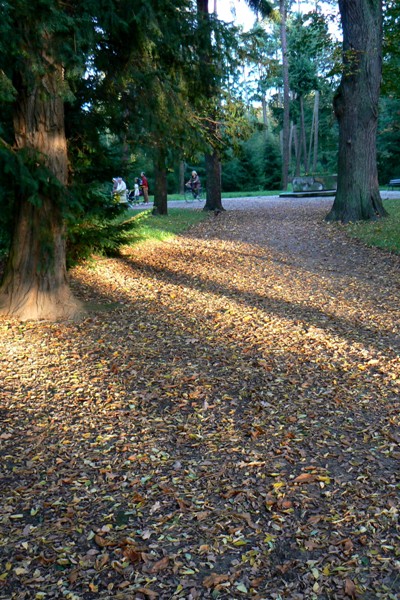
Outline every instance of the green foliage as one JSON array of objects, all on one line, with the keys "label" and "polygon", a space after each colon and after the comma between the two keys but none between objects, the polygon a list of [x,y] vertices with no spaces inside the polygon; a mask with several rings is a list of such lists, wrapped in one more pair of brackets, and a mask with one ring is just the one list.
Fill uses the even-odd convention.
[{"label": "green foliage", "polygon": [[399,26],[400,20],[400,6],[398,0],[387,0],[385,3],[383,27],[384,34],[383,39],[383,77],[382,90],[384,94],[389,94],[399,98],[400,94],[400,30]]},{"label": "green foliage", "polygon": [[68,269],[82,261],[90,258],[94,255],[118,256],[122,246],[130,244],[137,237],[136,232],[137,226],[134,218],[129,218],[126,214],[121,217],[107,219],[92,215],[87,216],[85,219],[77,223],[69,225],[67,233],[67,263]]},{"label": "green foliage", "polygon": [[272,190],[279,190],[281,185],[281,179],[282,159],[278,140],[272,136],[272,135],[269,131],[264,144],[263,177],[263,189]]},{"label": "green foliage", "polygon": [[229,192],[245,190],[279,189],[280,185],[281,162],[279,144],[278,140],[270,131],[265,134],[261,131],[256,131],[250,139],[241,143],[236,155],[229,160],[224,161],[222,165],[222,188],[224,192]]},{"label": "green foliage", "polygon": [[395,253],[400,254],[400,200],[396,199],[384,200],[384,207],[390,215],[376,222],[364,222],[350,223],[346,228],[351,236],[360,240],[367,245],[381,248]]},{"label": "green foliage", "polygon": [[378,126],[377,145],[377,160],[380,185],[386,185],[390,179],[400,177],[400,97],[388,97],[386,96],[381,98]]},{"label": "green foliage", "polygon": [[118,255],[120,247],[130,242],[135,226],[133,222],[127,217],[125,204],[115,203],[112,196],[112,187],[111,183],[96,182],[92,184],[76,184],[69,189],[69,211],[65,213],[67,225],[67,264],[69,268],[94,254],[105,255]]}]

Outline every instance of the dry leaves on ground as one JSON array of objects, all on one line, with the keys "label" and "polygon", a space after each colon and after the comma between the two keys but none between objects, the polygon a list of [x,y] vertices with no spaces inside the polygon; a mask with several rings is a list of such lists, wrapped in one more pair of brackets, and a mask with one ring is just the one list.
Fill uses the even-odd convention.
[{"label": "dry leaves on ground", "polygon": [[341,229],[324,224],[322,207],[304,206],[230,212],[213,217],[176,240],[129,251],[122,259],[99,260],[95,268],[81,267],[73,272],[75,292],[90,303],[92,310],[81,323],[36,323],[0,322],[2,386],[0,393],[1,431],[0,600],[186,598],[395,599],[400,588],[398,518],[399,482],[399,304],[399,258],[349,242]]}]

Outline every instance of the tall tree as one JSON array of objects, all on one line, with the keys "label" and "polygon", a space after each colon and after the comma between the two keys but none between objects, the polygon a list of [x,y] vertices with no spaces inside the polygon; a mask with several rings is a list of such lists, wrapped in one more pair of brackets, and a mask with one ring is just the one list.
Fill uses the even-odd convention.
[{"label": "tall tree", "polygon": [[326,219],[330,221],[348,222],[362,220],[373,220],[380,216],[386,215],[379,192],[376,149],[376,137],[378,113],[378,107],[382,70],[382,0],[339,0],[339,5],[343,34],[343,71],[340,84],[334,99],[334,109],[339,125],[338,183],[335,201]]},{"label": "tall tree", "polygon": [[[204,210],[213,210],[217,212],[223,210],[221,188],[221,154],[219,146],[220,132],[220,126],[218,117],[221,94],[221,88],[223,64],[221,60],[221,49],[219,45],[220,40],[217,25],[217,20],[211,17],[208,11],[208,0],[197,0],[197,11],[199,22],[199,34],[202,78],[201,83],[202,95],[210,100],[214,107],[208,110],[206,139],[208,139],[209,146],[205,156],[206,172],[206,202]],[[246,0],[250,8],[263,16],[269,15],[272,9],[269,0]],[[213,12],[217,12],[217,4],[215,3]]]},{"label": "tall tree", "polygon": [[283,118],[282,141],[282,179],[281,186],[283,190],[286,190],[288,185],[289,169],[289,146],[290,124],[290,100],[288,54],[287,37],[286,23],[287,17],[287,0],[279,0],[280,25],[282,60],[283,84]]},{"label": "tall tree", "polygon": [[87,0],[43,0],[39,3],[22,0],[12,3],[1,1],[2,15],[0,22],[0,98],[13,103],[13,128],[10,121],[7,133],[10,137],[1,144],[2,168],[13,166],[15,222],[13,239],[0,291],[0,313],[25,319],[55,319],[73,317],[81,310],[81,305],[73,296],[68,285],[66,270],[64,217],[69,193],[68,186],[71,174],[64,123],[64,103],[76,78],[88,82],[86,103],[82,103],[81,120],[89,109],[103,120],[103,131],[127,131],[126,123],[135,112],[124,103],[126,88],[133,83],[129,66],[135,63],[139,72],[143,35],[148,39],[146,56],[151,57],[154,36],[162,37],[158,17],[167,11],[182,20],[189,18],[188,1],[109,0],[104,3]]},{"label": "tall tree", "polygon": [[14,150],[17,163],[21,165],[22,175],[15,208],[14,233],[0,293],[0,313],[17,316],[23,319],[54,319],[74,316],[80,309],[80,303],[74,299],[67,282],[65,251],[65,235],[62,209],[68,174],[67,146],[64,125],[64,71],[60,61],[58,34],[61,28],[69,29],[68,16],[58,10],[58,3],[44,2],[37,6],[27,2],[20,2],[12,7],[3,3],[7,19],[12,25],[9,31],[11,51],[3,59],[3,72],[8,74],[14,90]]}]

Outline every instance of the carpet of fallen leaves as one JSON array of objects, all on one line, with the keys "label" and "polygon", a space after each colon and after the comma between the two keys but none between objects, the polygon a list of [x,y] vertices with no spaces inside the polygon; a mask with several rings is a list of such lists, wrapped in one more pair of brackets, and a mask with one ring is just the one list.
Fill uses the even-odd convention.
[{"label": "carpet of fallen leaves", "polygon": [[175,240],[128,250],[119,259],[99,259],[95,266],[79,267],[72,273],[74,292],[89,303],[90,313],[78,323],[0,321],[1,374],[0,405],[1,427],[0,600],[36,600],[249,598],[262,599],[399,599],[400,579],[399,510],[399,257],[363,246],[347,238],[342,228],[323,223],[326,207],[317,202],[224,213],[210,218]]}]

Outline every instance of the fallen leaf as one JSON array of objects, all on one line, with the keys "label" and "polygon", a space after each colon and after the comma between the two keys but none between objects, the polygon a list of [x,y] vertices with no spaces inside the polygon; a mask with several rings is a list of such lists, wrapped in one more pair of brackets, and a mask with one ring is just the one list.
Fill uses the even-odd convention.
[{"label": "fallen leaf", "polygon": [[209,588],[214,587],[221,583],[225,582],[229,580],[229,576],[224,574],[213,573],[208,576],[204,578],[202,582],[204,587]]}]

